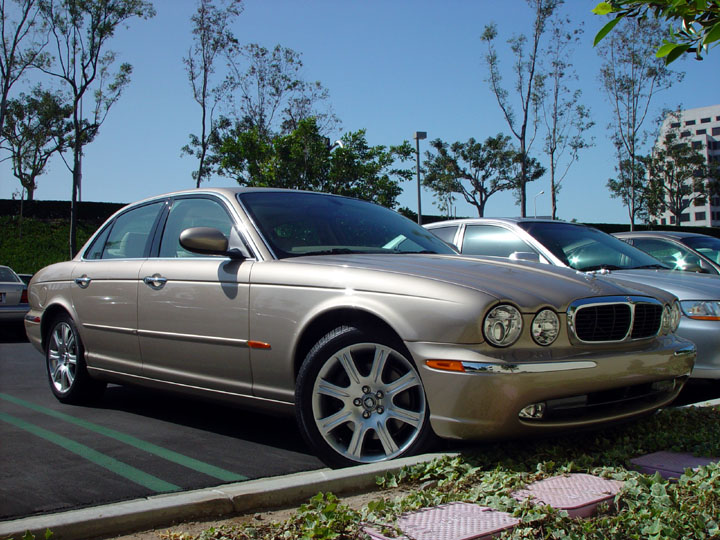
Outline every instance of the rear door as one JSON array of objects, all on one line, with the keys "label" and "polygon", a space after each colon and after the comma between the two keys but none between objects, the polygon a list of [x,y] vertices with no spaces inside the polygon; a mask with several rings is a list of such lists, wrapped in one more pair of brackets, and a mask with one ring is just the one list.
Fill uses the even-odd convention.
[{"label": "rear door", "polygon": [[120,215],[99,234],[84,255],[83,260],[74,267],[73,274],[72,297],[87,355],[88,366],[134,374],[141,374],[141,360],[137,334],[137,299],[139,271],[148,254],[153,232],[166,201],[158,201],[133,208]]}]

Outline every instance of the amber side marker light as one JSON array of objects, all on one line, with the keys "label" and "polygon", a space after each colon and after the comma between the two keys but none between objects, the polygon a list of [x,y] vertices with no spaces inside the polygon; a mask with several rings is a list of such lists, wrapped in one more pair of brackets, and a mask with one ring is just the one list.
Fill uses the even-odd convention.
[{"label": "amber side marker light", "polygon": [[465,372],[465,369],[461,361],[453,360],[427,360],[426,363],[427,366],[433,369],[456,372]]},{"label": "amber side marker light", "polygon": [[248,341],[248,347],[252,349],[271,349],[271,345],[268,343],[257,341]]}]

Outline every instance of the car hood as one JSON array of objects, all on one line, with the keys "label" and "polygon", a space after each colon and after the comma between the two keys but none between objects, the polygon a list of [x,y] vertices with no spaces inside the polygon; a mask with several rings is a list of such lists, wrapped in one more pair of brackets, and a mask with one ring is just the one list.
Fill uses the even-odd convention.
[{"label": "car hood", "polygon": [[[635,287],[630,283],[624,285],[572,270],[540,264],[493,259],[452,256],[399,254],[395,255],[345,255],[302,257],[290,259],[293,263],[316,265],[398,274],[406,280],[414,278],[429,280],[472,289],[502,300],[510,300],[522,307],[534,309],[544,305],[549,305],[562,310],[566,309],[569,303],[579,298],[636,294],[648,296],[648,292]],[[375,275],[367,284],[373,290],[381,290],[385,287],[397,287],[397,281],[378,279]]]},{"label": "car hood", "polygon": [[720,279],[716,276],[669,270],[651,270],[640,269],[636,270],[628,270],[612,271],[604,276],[616,282],[628,285],[635,283],[648,285],[662,289],[675,295],[681,300],[720,300]]}]

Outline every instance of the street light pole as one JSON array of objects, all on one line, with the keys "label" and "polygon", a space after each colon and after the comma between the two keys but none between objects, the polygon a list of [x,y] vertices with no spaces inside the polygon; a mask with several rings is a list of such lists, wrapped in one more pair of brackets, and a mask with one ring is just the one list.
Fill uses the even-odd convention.
[{"label": "street light pole", "polygon": [[427,137],[427,133],[423,131],[418,131],[414,133],[414,138],[416,141],[416,164],[417,186],[418,212],[417,221],[419,225],[422,225],[421,194],[420,169],[420,160],[419,145],[419,141]]},{"label": "street light pole", "polygon": [[534,217],[537,218],[536,202],[538,197],[543,194],[544,194],[544,190],[541,190],[534,198]]}]

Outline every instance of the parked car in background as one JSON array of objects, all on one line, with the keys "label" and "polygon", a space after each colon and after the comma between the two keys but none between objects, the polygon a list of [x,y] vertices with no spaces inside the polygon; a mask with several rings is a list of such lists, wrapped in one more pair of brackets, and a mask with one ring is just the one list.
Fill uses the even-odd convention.
[{"label": "parked car in background", "polygon": [[702,234],[680,231],[633,231],[614,233],[616,237],[648,253],[672,269],[687,271],[720,275],[720,239],[715,237]]},{"label": "parked car in background", "polygon": [[29,309],[27,287],[16,273],[9,266],[0,266],[0,324],[11,323],[21,323]]},{"label": "parked car in background", "polygon": [[679,297],[682,311],[678,334],[696,343],[698,354],[692,378],[720,379],[720,279],[715,276],[670,270],[666,265],[644,252],[610,235],[588,226],[560,221],[513,218],[475,218],[434,223],[425,226],[460,251],[463,255],[500,257],[518,260],[528,260],[600,275],[618,282],[651,285],[665,290]]},{"label": "parked car in background", "polygon": [[[71,403],[98,397],[107,382],[144,385],[230,401],[265,411],[294,412],[301,432],[318,456],[332,467],[381,461],[423,450],[433,433],[446,438],[475,439],[540,434],[638,417],[674,400],[692,370],[695,346],[674,334],[681,313],[676,298],[666,292],[612,283],[567,271],[464,259],[425,229],[391,210],[355,199],[308,192],[240,188],[192,190],[147,199],[118,211],[95,234],[72,261],[52,265],[37,272],[30,283],[31,310],[25,322],[30,341],[45,354],[50,389],[60,401]],[[600,323],[610,314],[612,325]]]},{"label": "parked car in background", "polygon": [[17,273],[18,276],[27,286],[32,278],[32,274],[22,273]]}]

